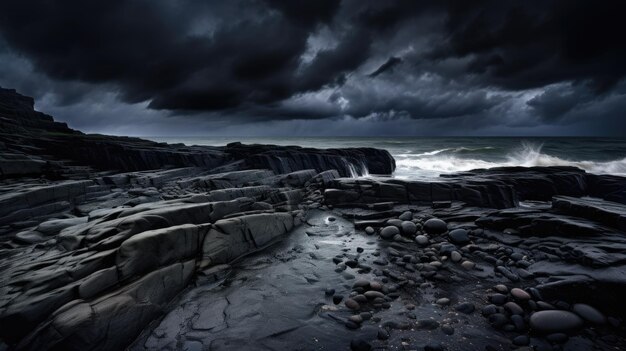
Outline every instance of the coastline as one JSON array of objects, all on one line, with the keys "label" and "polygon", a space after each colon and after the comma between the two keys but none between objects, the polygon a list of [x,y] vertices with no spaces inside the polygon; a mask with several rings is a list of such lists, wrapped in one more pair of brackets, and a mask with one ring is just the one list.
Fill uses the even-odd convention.
[{"label": "coastline", "polygon": [[[171,145],[134,138],[83,134],[34,109],[32,99],[3,88],[0,92],[1,159],[0,218],[2,295],[0,313],[2,346],[17,349],[159,349],[180,347],[179,343],[203,347],[223,337],[232,343],[220,344],[224,349],[251,348],[276,341],[279,348],[321,345],[364,350],[373,347],[412,345],[457,349],[465,343],[459,335],[471,335],[475,349],[505,349],[532,344],[541,347],[571,342],[604,348],[626,346],[623,321],[626,311],[619,297],[626,292],[626,260],[621,253],[626,246],[626,177],[592,174],[570,167],[496,168],[449,175],[431,182],[389,178],[397,165],[388,151],[373,148],[321,149],[233,143],[224,147]],[[275,254],[253,268],[247,258],[267,251]],[[254,280],[253,270],[264,270],[271,278]],[[269,315],[278,327],[267,330],[261,328]],[[271,314],[278,305],[286,309],[285,316]],[[206,287],[215,299],[200,299]],[[267,297],[259,300],[257,292],[267,288]],[[246,340],[247,331],[264,330]],[[269,288],[285,277],[280,289]],[[382,177],[351,178],[371,173]],[[259,314],[247,315],[249,306]]]}]

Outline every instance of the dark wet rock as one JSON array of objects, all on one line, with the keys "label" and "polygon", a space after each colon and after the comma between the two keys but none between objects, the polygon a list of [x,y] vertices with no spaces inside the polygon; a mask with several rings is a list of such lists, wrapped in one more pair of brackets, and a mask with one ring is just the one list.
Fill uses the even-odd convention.
[{"label": "dark wet rock", "polygon": [[450,303],[450,299],[448,298],[440,298],[435,301],[435,302],[437,305],[444,306],[448,305]]},{"label": "dark wet rock", "polygon": [[564,333],[571,333],[579,330],[584,324],[583,320],[577,315],[571,312],[560,310],[547,310],[533,313],[530,317],[530,324],[531,330],[541,334]]},{"label": "dark wet rock", "polygon": [[344,302],[347,308],[354,310],[359,310],[361,306],[360,305],[358,302],[351,298],[347,299]]},{"label": "dark wet rock", "polygon": [[[432,330],[430,349],[442,349],[438,337],[455,349],[463,349],[462,335],[482,350],[486,340],[500,340],[498,350],[511,344],[528,345],[527,330],[546,336],[549,342],[560,343],[584,325],[611,324],[588,329],[573,341],[597,347],[622,342],[621,336],[605,335],[605,328],[617,328],[624,311],[622,300],[626,280],[621,273],[626,263],[624,225],[626,182],[621,177],[593,175],[568,167],[503,168],[443,176],[436,182],[384,178],[340,178],[367,172],[389,175],[396,166],[388,152],[369,148],[320,150],[287,146],[230,144],[225,147],[171,145],[130,138],[82,134],[33,109],[34,101],[0,89],[0,235],[7,239],[0,244],[0,334],[7,349],[245,349],[261,346],[273,349],[313,348],[370,349],[388,339],[391,347],[417,348],[414,329]],[[527,290],[499,288],[481,312],[498,331],[476,329],[474,312],[489,285],[523,280]],[[372,234],[381,228],[381,242],[354,233],[356,229]],[[292,233],[298,245],[273,245]],[[328,333],[325,318],[346,325]],[[448,299],[444,295],[464,302],[447,311]],[[587,303],[616,315],[608,318]],[[373,326],[403,330],[392,334]],[[527,200],[553,201],[551,205]],[[315,345],[309,335],[315,331]]]},{"label": "dark wet rock", "polygon": [[507,296],[502,294],[501,294],[497,293],[499,294],[494,294],[490,296],[489,295],[489,300],[494,304],[498,306],[504,305],[508,300]]},{"label": "dark wet rock", "polygon": [[585,304],[573,304],[572,311],[585,320],[591,323],[600,325],[606,323],[606,317],[599,311],[593,307]]},{"label": "dark wet rock", "polygon": [[475,269],[473,268],[477,265],[473,262],[468,260],[464,261],[463,260],[462,264],[461,264],[464,269],[468,270]]},{"label": "dark wet rock", "polygon": [[417,226],[413,222],[409,221],[403,221],[401,224],[402,234],[409,236],[415,235],[415,234],[417,230]]},{"label": "dark wet rock", "polygon": [[410,211],[406,211],[402,213],[398,218],[403,221],[410,221],[413,217],[413,213]]},{"label": "dark wet rock", "polygon": [[221,220],[217,221],[213,227],[208,232],[204,238],[202,249],[203,253],[202,267],[218,264],[228,263],[236,258],[261,248],[282,235],[284,235],[294,227],[294,216],[290,213],[270,213],[268,214],[256,214]]},{"label": "dark wet rock", "polygon": [[440,323],[436,321],[431,319],[426,319],[422,320],[418,320],[416,327],[418,329],[433,330],[439,328]]},{"label": "dark wet rock", "polygon": [[388,240],[393,239],[393,238],[395,235],[399,235],[400,231],[399,231],[398,227],[394,226],[389,226],[385,227],[381,230],[380,235],[383,238]]},{"label": "dark wet rock", "polygon": [[433,235],[437,235],[445,233],[448,229],[447,228],[447,224],[443,221],[439,219],[435,218],[431,218],[424,223],[423,228],[426,233]]},{"label": "dark wet rock", "polygon": [[448,233],[449,238],[452,243],[459,245],[464,245],[470,242],[470,237],[469,239],[468,231],[464,229],[454,229]]},{"label": "dark wet rock", "polygon": [[506,311],[507,311],[511,314],[516,315],[523,315],[524,313],[524,311],[517,303],[513,302],[509,301],[511,302],[506,302],[503,307],[504,307]]},{"label": "dark wet rock", "polygon": [[517,288],[513,288],[510,292],[513,297],[517,300],[522,301],[527,301],[531,299],[531,296],[525,291],[521,289]]},{"label": "dark wet rock", "polygon": [[427,245],[429,241],[428,237],[424,235],[417,235],[415,239],[416,242],[420,245]]},{"label": "dark wet rock", "polygon": [[465,314],[469,314],[474,312],[475,308],[474,304],[470,302],[465,302],[454,306],[455,310]]}]

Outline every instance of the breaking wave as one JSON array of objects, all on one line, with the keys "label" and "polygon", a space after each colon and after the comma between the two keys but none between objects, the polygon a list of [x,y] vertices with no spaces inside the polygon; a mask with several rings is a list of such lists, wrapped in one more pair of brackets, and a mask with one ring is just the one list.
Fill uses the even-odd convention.
[{"label": "breaking wave", "polygon": [[626,175],[626,158],[608,161],[589,161],[583,160],[577,161],[569,160],[550,155],[542,152],[542,146],[529,143],[523,143],[520,147],[509,153],[501,156],[496,160],[492,157],[494,148],[490,147],[474,148],[461,147],[440,149],[416,154],[395,154],[397,168],[395,176],[400,178],[431,177],[437,176],[442,173],[450,173],[466,171],[481,168],[490,168],[508,166],[521,166],[525,167],[540,166],[571,166],[583,169],[591,173]]}]

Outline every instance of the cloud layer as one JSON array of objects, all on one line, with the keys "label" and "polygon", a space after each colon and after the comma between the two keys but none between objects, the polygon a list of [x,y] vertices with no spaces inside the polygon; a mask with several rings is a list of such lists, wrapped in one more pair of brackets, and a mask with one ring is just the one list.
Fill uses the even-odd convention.
[{"label": "cloud layer", "polygon": [[[73,0],[63,1],[4,1],[0,7],[0,86],[12,87],[39,99],[38,107],[85,130],[147,135],[141,126],[156,134],[216,132],[252,130],[261,123],[271,123],[275,130],[290,135],[294,128],[310,135],[326,134],[318,130],[331,123],[351,124],[337,133],[367,135],[390,130],[400,121],[416,134],[507,134],[552,132],[558,134],[623,134],[613,126],[621,119],[625,99],[626,43],[619,34],[626,32],[626,22],[622,20],[626,5],[623,1],[559,1],[525,2],[494,0],[468,1],[242,0],[219,2],[193,1],[152,1],[146,0],[93,2]],[[373,123],[388,127],[367,129]]]}]

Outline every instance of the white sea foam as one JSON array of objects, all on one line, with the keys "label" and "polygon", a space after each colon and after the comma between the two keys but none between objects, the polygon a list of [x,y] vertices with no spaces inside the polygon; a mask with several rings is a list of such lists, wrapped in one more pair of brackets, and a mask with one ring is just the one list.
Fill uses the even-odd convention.
[{"label": "white sea foam", "polygon": [[468,171],[473,169],[509,166],[522,166],[526,167],[539,166],[571,166],[580,168],[592,173],[626,175],[626,158],[609,161],[573,161],[546,154],[541,152],[541,145],[523,143],[521,147],[507,155],[503,161],[493,161],[471,157],[459,157],[453,153],[462,150],[473,150],[469,148],[454,148],[442,149],[416,154],[403,154],[395,155],[397,168],[395,175],[400,178],[429,177],[437,176],[442,173],[450,173]]}]

